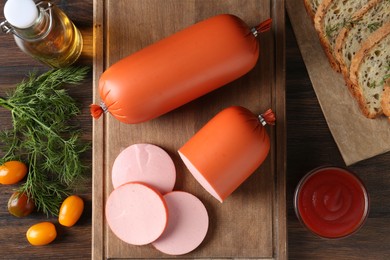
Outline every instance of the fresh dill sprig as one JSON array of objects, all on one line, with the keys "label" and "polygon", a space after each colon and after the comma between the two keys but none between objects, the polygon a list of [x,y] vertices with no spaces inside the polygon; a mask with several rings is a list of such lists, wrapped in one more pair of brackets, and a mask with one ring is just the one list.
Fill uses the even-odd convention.
[{"label": "fresh dill sprig", "polygon": [[13,129],[4,130],[0,132],[0,141],[5,154],[0,161],[2,163],[11,160],[22,160],[30,167],[25,183],[21,185],[20,191],[26,193],[35,203],[38,210],[48,215],[58,215],[59,207],[64,197],[69,194],[76,183],[82,176],[86,168],[79,157],[90,147],[81,141],[79,129],[72,125],[69,121],[79,114],[80,110],[73,99],[62,86],[66,84],[79,84],[85,77],[89,68],[68,67],[60,69],[51,70],[41,75],[30,74],[28,79],[16,85],[15,89],[8,93],[6,98],[0,98],[0,106],[10,110],[13,122]]}]

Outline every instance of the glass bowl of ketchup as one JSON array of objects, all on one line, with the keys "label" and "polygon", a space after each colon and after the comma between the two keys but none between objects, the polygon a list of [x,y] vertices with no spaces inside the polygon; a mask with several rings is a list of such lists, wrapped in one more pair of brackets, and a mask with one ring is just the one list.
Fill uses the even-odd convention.
[{"label": "glass bowl of ketchup", "polygon": [[369,197],[366,188],[360,179],[353,173],[348,170],[338,167],[327,166],[313,169],[303,177],[296,188],[294,198],[294,206],[296,215],[302,224],[309,230],[320,237],[330,239],[334,239],[346,237],[354,233],[361,228],[367,218],[369,210]]}]

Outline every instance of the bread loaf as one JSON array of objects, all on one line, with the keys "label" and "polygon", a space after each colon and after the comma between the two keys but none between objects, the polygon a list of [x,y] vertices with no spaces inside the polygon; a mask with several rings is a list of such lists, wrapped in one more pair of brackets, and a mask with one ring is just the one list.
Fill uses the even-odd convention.
[{"label": "bread loaf", "polygon": [[[353,92],[357,100],[364,115],[370,118],[374,118],[381,114],[385,111],[389,111],[389,103],[385,101],[389,98],[384,96],[384,86],[389,77],[390,71],[390,23],[386,23],[372,34],[369,37],[362,45],[362,46],[353,58],[350,67],[350,78],[352,85]],[[387,91],[385,95],[389,95]]]},{"label": "bread loaf", "polygon": [[378,1],[376,0],[323,0],[318,7],[314,20],[314,24],[319,36],[320,41],[328,58],[332,68],[340,73],[340,67],[334,55],[333,51],[337,37],[342,28],[351,26],[355,21],[356,17],[352,16],[359,10],[364,10],[368,9]]},{"label": "bread loaf", "polygon": [[354,14],[355,22],[348,27],[344,27],[340,32],[336,40],[334,52],[342,73],[348,86],[351,86],[349,75],[351,61],[355,54],[361,47],[363,41],[367,39],[370,35],[378,29],[385,23],[390,21],[390,1],[386,0],[378,0],[376,4],[367,9],[362,9]]}]

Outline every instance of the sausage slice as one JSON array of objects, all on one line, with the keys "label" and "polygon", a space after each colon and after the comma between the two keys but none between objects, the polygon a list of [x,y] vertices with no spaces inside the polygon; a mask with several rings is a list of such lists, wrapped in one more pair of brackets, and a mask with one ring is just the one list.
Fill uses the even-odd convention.
[{"label": "sausage slice", "polygon": [[120,239],[127,243],[134,245],[143,245],[148,244],[154,241],[162,234],[166,227],[168,218],[167,206],[161,194],[156,190],[142,183],[127,183],[114,190],[109,196],[107,201],[105,210],[107,223],[114,234]]},{"label": "sausage slice", "polygon": [[167,204],[169,212],[168,224],[166,229],[162,235],[157,240],[152,243],[155,248],[164,253],[172,255],[180,255],[188,253],[194,250],[201,244],[205,237],[208,229],[209,221],[207,210],[201,201],[196,197],[190,193],[179,191],[174,191],[165,195],[164,198]]},{"label": "sausage slice", "polygon": [[112,181],[114,189],[128,182],[143,182],[159,190],[160,193],[164,194],[173,190],[176,179],[176,172],[174,164],[168,153],[158,146],[150,144],[135,144],[128,147],[118,155],[114,162],[112,170]]}]

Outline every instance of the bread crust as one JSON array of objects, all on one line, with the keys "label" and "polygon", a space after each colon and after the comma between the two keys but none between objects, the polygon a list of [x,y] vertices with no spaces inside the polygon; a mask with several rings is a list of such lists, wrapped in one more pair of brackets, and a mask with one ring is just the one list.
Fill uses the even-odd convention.
[{"label": "bread crust", "polygon": [[307,0],[302,1],[304,2],[304,4],[306,11],[311,18],[311,19],[313,23],[314,19],[315,13],[313,12],[311,2],[313,1]]},{"label": "bread crust", "polygon": [[352,83],[349,76],[349,69],[346,65],[343,59],[342,54],[342,46],[349,32],[349,29],[344,27],[340,32],[336,40],[336,43],[334,51],[335,56],[337,61],[339,65],[340,71],[342,74],[344,78],[346,84],[349,90],[352,92]]},{"label": "bread crust", "polygon": [[384,85],[384,89],[381,100],[381,105],[384,115],[388,117],[389,123],[390,121],[390,79],[387,79]]},{"label": "bread crust", "polygon": [[383,111],[376,113],[370,113],[366,105],[366,100],[358,83],[358,73],[359,69],[367,54],[373,47],[390,33],[390,22],[383,24],[382,27],[370,35],[370,36],[362,45],[359,51],[355,55],[352,60],[350,70],[350,77],[352,92],[358,102],[360,108],[365,116],[369,118],[375,118],[383,112]]},{"label": "bread crust", "polygon": [[314,18],[314,25],[319,37],[320,42],[329,61],[331,66],[335,71],[340,72],[340,68],[336,60],[333,56],[330,46],[329,42],[326,36],[326,32],[324,30],[324,19],[327,12],[330,6],[334,0],[325,0],[321,2],[321,3],[318,7],[317,11]]}]

